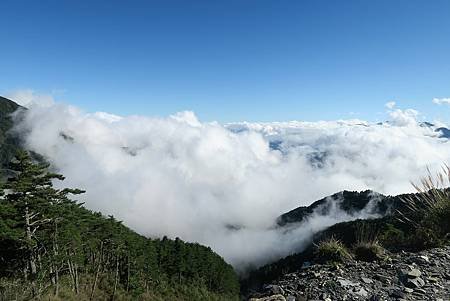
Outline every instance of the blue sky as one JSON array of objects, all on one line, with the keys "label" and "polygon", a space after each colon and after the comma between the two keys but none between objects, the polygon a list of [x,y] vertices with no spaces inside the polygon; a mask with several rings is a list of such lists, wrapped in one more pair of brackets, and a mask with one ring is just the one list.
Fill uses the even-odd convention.
[{"label": "blue sky", "polygon": [[165,116],[181,110],[193,110],[201,120],[235,121],[316,120],[355,118],[378,120],[386,102],[394,100],[401,108],[416,108],[430,120],[437,118],[449,120],[450,107],[431,103],[433,97],[450,97],[450,1],[383,0],[371,1],[263,1],[170,1],[39,1],[5,0],[0,2],[0,39],[0,94],[22,89],[32,89],[42,93],[53,93],[55,97],[90,111],[105,111],[121,115],[138,114]]}]

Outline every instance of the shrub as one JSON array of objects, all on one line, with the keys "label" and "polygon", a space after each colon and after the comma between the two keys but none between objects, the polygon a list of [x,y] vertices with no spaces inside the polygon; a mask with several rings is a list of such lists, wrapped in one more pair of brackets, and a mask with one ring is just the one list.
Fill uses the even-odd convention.
[{"label": "shrub", "polygon": [[369,262],[382,259],[384,258],[385,251],[383,247],[379,244],[378,239],[379,231],[374,225],[367,222],[363,222],[358,225],[356,235],[357,241],[353,248],[353,252],[356,259]]},{"label": "shrub", "polygon": [[448,243],[450,231],[450,188],[450,168],[446,164],[440,173],[438,173],[434,177],[428,169],[428,176],[421,180],[421,185],[412,184],[418,193],[402,198],[403,208],[398,211],[400,217],[400,221],[406,223],[412,227],[415,233],[414,240],[418,247],[425,248],[437,246]]},{"label": "shrub", "polygon": [[369,241],[367,242],[358,242],[353,248],[353,252],[357,260],[365,261],[370,262],[383,259],[385,256],[385,251],[383,247],[377,242],[379,241]]},{"label": "shrub", "polygon": [[352,258],[352,257],[343,243],[333,237],[329,238],[329,239],[321,241],[318,245],[315,253],[315,257],[317,261],[325,263],[326,262],[343,262]]},{"label": "shrub", "polygon": [[397,228],[393,225],[389,223],[384,227],[384,228],[382,232],[379,236],[378,238],[381,245],[390,250],[398,251],[402,248],[406,241],[405,234],[402,230]]}]

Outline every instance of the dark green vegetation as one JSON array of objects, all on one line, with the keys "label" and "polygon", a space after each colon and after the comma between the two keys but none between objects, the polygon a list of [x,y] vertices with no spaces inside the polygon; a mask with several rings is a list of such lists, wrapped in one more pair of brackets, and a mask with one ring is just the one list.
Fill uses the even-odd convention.
[{"label": "dark green vegetation", "polygon": [[414,185],[418,193],[402,198],[404,205],[398,212],[400,216],[399,220],[411,228],[415,230],[414,235],[415,241],[420,248],[426,248],[440,246],[446,243],[450,240],[450,189],[448,187],[450,183],[450,167],[446,166],[434,177],[429,173],[427,177],[422,180],[421,186]]},{"label": "dark green vegetation", "polygon": [[0,275],[3,279],[0,283],[0,299],[26,299],[52,296],[67,300],[135,299],[152,300],[156,298],[178,300],[231,300],[237,297],[239,287],[234,270],[209,248],[175,239],[151,240],[137,234],[124,226],[112,217],[105,218],[99,213],[93,213],[67,196],[83,193],[76,189],[55,189],[52,185],[52,180],[64,180],[63,176],[47,171],[48,165],[33,162],[27,152],[20,152],[10,164],[10,168],[14,173],[3,186],[1,191],[3,195],[0,200]]},{"label": "dark green vegetation", "polygon": [[10,131],[13,125],[11,114],[17,110],[20,106],[14,102],[8,99],[4,98],[0,96],[0,168],[5,168],[6,164],[10,161],[19,149],[19,143],[18,138],[10,134]]},{"label": "dark green vegetation", "polygon": [[[0,182],[0,300],[30,300],[34,299],[55,300],[238,300],[239,284],[233,268],[209,248],[193,243],[186,243],[179,239],[149,239],[134,232],[112,217],[105,217],[100,213],[91,211],[69,198],[84,192],[77,189],[57,189],[53,187],[53,182],[64,180],[63,176],[49,171],[49,166],[30,157],[29,153],[20,150],[20,141],[9,132],[13,123],[9,115],[20,106],[2,97],[0,101],[0,152],[2,163]],[[15,152],[17,157],[11,160]]]}]

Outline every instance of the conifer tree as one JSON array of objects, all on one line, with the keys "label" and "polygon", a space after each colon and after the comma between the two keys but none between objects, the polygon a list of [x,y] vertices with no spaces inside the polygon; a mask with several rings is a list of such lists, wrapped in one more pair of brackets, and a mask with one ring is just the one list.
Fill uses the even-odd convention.
[{"label": "conifer tree", "polygon": [[25,277],[31,281],[32,285],[33,294],[37,296],[38,292],[36,285],[36,279],[38,275],[38,255],[40,239],[39,235],[39,231],[52,223],[57,224],[57,215],[58,205],[65,202],[69,202],[68,194],[81,194],[83,191],[76,189],[57,189],[53,188],[53,180],[65,180],[62,175],[48,171],[48,164],[34,162],[28,153],[20,150],[9,166],[14,175],[8,179],[4,186],[6,193],[4,199],[17,213],[15,227],[19,232],[25,253],[24,264],[23,268]]},{"label": "conifer tree", "polygon": [[[0,181],[0,277],[11,279],[10,288],[0,287],[0,300],[39,299],[53,295],[58,298],[60,288],[67,294],[69,289],[74,299],[84,296],[92,300],[98,300],[100,296],[108,295],[110,300],[120,299],[124,294],[135,298],[139,296],[146,300],[153,300],[153,296],[177,296],[184,293],[184,300],[208,299],[203,293],[223,296],[223,300],[235,300],[239,290],[237,277],[232,268],[219,256],[209,248],[196,244],[187,243],[179,239],[172,240],[165,237],[161,239],[150,239],[136,233],[111,216],[107,217],[98,212],[93,212],[83,207],[83,203],[78,203],[69,199],[69,194],[78,194],[84,192],[77,189],[58,189],[52,186],[55,180],[63,180],[64,176],[48,171],[49,165],[34,161],[27,152],[20,152],[9,165],[9,177],[4,184]],[[16,296],[19,291],[22,298]]]}]

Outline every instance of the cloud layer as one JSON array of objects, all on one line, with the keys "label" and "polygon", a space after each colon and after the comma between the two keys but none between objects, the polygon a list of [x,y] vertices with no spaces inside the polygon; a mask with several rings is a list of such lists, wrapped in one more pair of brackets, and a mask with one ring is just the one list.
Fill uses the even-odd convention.
[{"label": "cloud layer", "polygon": [[319,216],[285,234],[274,228],[274,221],[280,214],[338,191],[372,189],[382,193],[395,194],[411,191],[410,180],[414,181],[424,174],[427,165],[433,170],[450,159],[450,149],[447,139],[440,139],[432,127],[424,126],[416,122],[417,112],[413,110],[403,111],[390,106],[389,121],[380,125],[358,120],[326,122],[238,123],[233,124],[203,123],[191,112],[182,112],[166,118],[152,118],[141,116],[122,117],[104,113],[87,114],[74,107],[55,103],[47,106],[31,105],[17,129],[23,133],[29,148],[43,155],[66,176],[65,186],[87,189],[87,193],[81,197],[88,207],[106,214],[112,214],[140,233],[151,236],[178,236],[189,241],[196,241],[210,246],[238,269],[243,269],[248,265],[259,265],[297,249],[317,231],[338,221],[355,218],[337,210],[328,217]]}]

